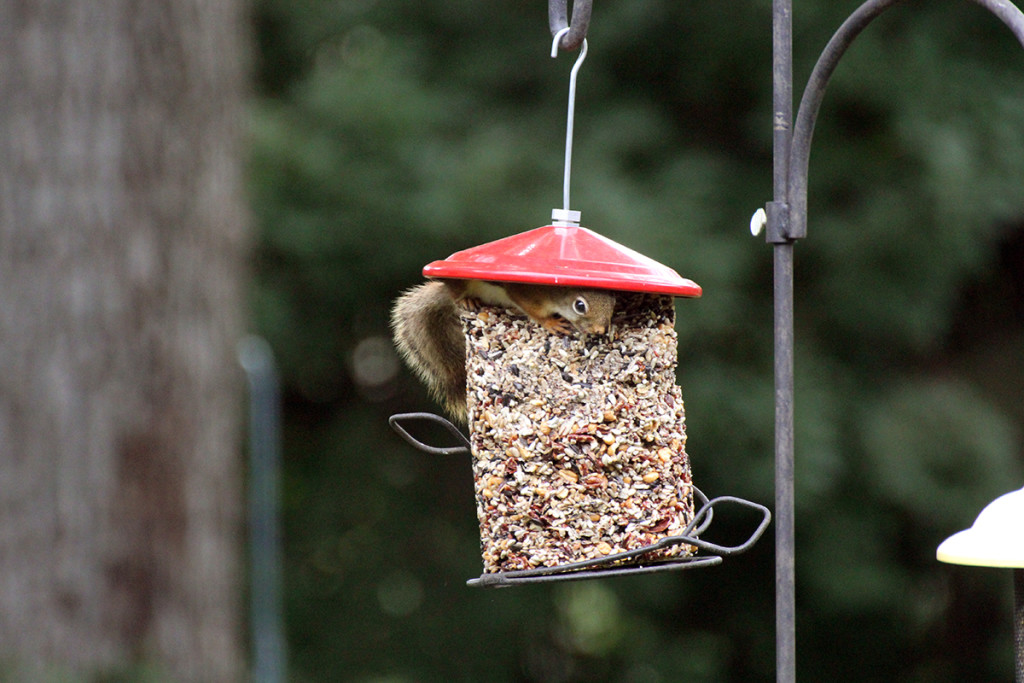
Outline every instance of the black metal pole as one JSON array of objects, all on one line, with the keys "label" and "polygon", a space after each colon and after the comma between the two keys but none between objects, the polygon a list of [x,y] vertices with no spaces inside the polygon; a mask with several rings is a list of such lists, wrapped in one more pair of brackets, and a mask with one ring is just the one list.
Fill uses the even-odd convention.
[{"label": "black metal pole", "polygon": [[1014,568],[1013,572],[1014,594],[1014,634],[1015,656],[1015,677],[1016,683],[1024,683],[1024,568]]},{"label": "black metal pole", "polygon": [[795,681],[795,524],[794,501],[794,425],[793,296],[793,243],[776,244],[774,249],[775,347],[775,513],[776,565],[776,636],[777,682],[788,683]]},{"label": "black metal pole", "polygon": [[[773,7],[774,201],[767,206],[767,240],[774,245],[775,357],[775,483],[777,681],[784,683],[795,682],[795,530],[794,507],[794,382],[793,321],[793,244],[807,235],[807,200],[810,147],[817,115],[828,83],[840,59],[861,31],[880,14],[903,0],[866,0],[839,28],[824,49],[813,70],[793,119],[791,0],[773,0]],[[1010,0],[969,0],[993,13],[1009,27],[1020,43],[1024,46],[1024,15]],[[1015,577],[1016,603],[1015,615],[1018,683],[1024,683],[1024,625],[1021,605],[1024,601],[1020,569]]]},{"label": "black metal pole", "polygon": [[792,143],[793,98],[792,91],[792,41],[791,0],[773,0],[773,91],[774,201],[769,207],[768,240],[774,244],[774,281],[775,471],[776,649],[777,682],[791,683],[795,682],[795,530],[794,507],[794,454],[793,299],[793,242],[784,233],[788,221],[790,148]]},{"label": "black metal pole", "polygon": [[249,392],[249,439],[250,461],[249,510],[251,643],[253,660],[251,678],[254,683],[279,683],[286,680],[286,652],[282,611],[282,563],[278,514],[280,450],[280,407],[279,386],[273,354],[267,342],[257,337],[247,337],[240,342],[238,349],[239,362],[246,374]]}]

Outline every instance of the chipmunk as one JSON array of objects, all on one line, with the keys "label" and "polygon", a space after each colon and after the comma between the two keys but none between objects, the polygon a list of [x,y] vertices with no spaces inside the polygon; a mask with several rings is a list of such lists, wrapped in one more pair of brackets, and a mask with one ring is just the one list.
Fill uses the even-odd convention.
[{"label": "chipmunk", "polygon": [[482,305],[504,306],[520,311],[549,331],[560,334],[582,333],[607,334],[616,299],[611,291],[582,288],[473,280],[433,280],[406,291],[397,299],[392,310],[391,321],[396,347],[412,370],[421,377],[432,393],[454,417],[463,422],[467,420],[465,352],[466,344],[458,309],[476,310]]}]

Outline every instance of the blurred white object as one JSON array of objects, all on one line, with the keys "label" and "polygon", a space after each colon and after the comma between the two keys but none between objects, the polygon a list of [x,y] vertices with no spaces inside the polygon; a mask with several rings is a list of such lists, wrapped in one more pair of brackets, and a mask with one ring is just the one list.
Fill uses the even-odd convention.
[{"label": "blurred white object", "polygon": [[983,509],[972,526],[949,537],[939,545],[936,555],[939,561],[955,564],[993,567],[1024,568],[1024,488],[999,497]]}]

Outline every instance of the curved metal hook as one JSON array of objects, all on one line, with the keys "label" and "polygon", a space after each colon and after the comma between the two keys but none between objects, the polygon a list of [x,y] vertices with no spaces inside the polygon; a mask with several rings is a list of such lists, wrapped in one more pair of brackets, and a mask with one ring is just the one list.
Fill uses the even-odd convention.
[{"label": "curved metal hook", "polygon": [[571,50],[576,48],[582,43],[586,36],[592,12],[592,0],[574,0],[571,23],[567,21],[567,0],[549,0],[549,24],[552,35],[557,36],[556,45],[564,36],[564,40],[560,46],[563,50]]},{"label": "curved metal hook", "polygon": [[[828,83],[840,60],[857,36],[876,18],[886,10],[904,0],[867,0],[843,23],[826,46],[814,68],[801,100],[793,130],[788,175],[789,226],[785,239],[794,240],[806,237],[807,225],[807,199],[810,146],[816,120]],[[996,15],[1012,32],[1024,47],[1024,13],[1008,0],[969,0]]]},{"label": "curved metal hook", "polygon": [[[578,73],[586,57],[588,48],[587,41],[583,38],[581,49],[572,69],[570,75],[566,136],[565,161],[563,187],[563,209],[566,213],[570,212],[570,187],[571,165],[573,132],[576,86]],[[556,32],[552,44],[551,57],[556,59],[558,54],[559,42],[563,36],[570,32],[570,28],[566,27]]]}]

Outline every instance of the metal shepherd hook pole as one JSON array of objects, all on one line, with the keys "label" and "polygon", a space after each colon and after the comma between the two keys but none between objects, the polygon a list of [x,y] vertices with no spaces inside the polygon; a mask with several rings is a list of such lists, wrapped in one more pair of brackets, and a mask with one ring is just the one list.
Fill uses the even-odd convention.
[{"label": "metal shepherd hook pole", "polygon": [[789,201],[789,165],[792,141],[793,100],[792,77],[792,15],[791,0],[773,0],[773,91],[774,201],[767,205],[768,241],[773,244],[774,275],[775,475],[776,610],[776,667],[778,683],[792,683],[795,679],[795,533],[794,478],[794,378],[793,240],[786,234],[787,212]]},{"label": "metal shepherd hook pole", "polygon": [[1013,609],[1015,664],[1015,680],[1019,683],[1024,683],[1024,569],[1017,568],[1013,570],[1014,597]]},{"label": "metal shepherd hook pole", "polygon": [[[867,0],[840,26],[819,57],[805,89],[794,120],[792,102],[792,55],[791,0],[773,0],[774,180],[774,200],[756,214],[751,226],[755,233],[766,223],[768,242],[774,246],[775,289],[776,507],[776,605],[777,681],[784,683],[795,681],[794,463],[793,300],[793,245],[807,236],[807,200],[809,155],[814,126],[827,84],[839,61],[853,41],[867,25],[885,11],[905,0]],[[1024,14],[1009,0],[970,0],[1001,19],[1024,47]],[[1024,683],[1024,628],[1023,624],[1017,629],[1017,681]],[[1015,606],[1015,624],[1022,624],[1022,597],[1021,576],[1015,575],[1017,602]]]}]

